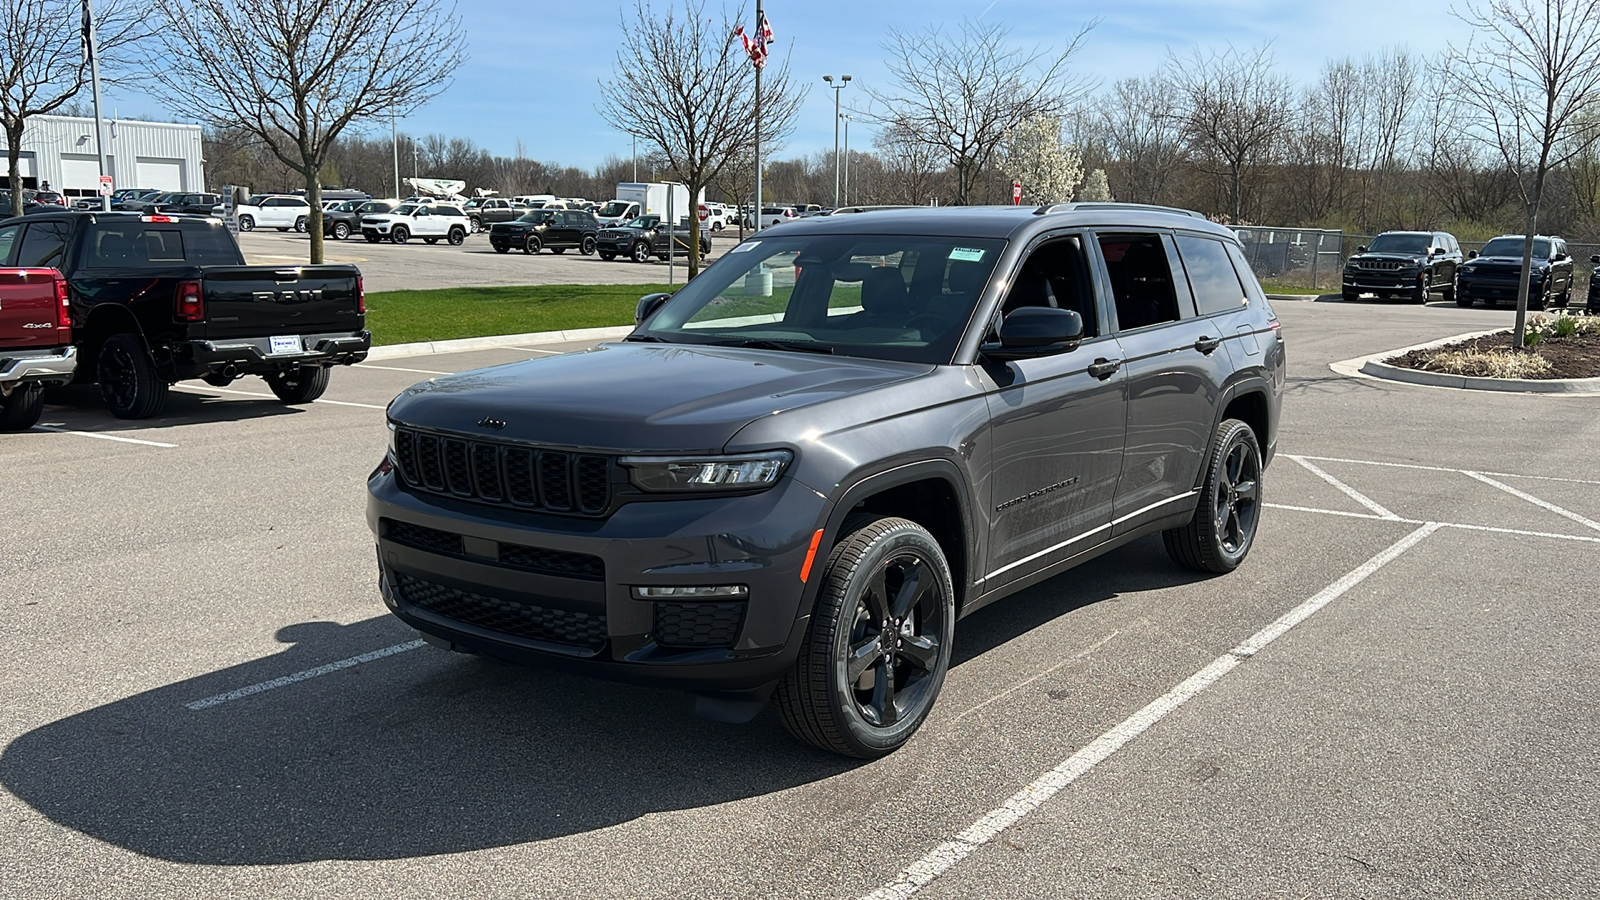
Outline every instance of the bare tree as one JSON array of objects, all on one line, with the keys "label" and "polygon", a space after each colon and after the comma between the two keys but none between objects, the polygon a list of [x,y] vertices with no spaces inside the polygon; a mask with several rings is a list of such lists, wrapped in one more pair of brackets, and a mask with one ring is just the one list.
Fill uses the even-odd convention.
[{"label": "bare tree", "polygon": [[890,121],[875,136],[874,143],[883,161],[883,172],[886,185],[875,200],[881,203],[922,205],[936,197],[942,177],[941,162],[943,155],[938,148],[920,140],[908,131],[904,124]]},{"label": "bare tree", "polygon": [[1600,140],[1600,121],[1592,113],[1600,99],[1600,0],[1492,0],[1466,3],[1457,15],[1478,33],[1465,47],[1450,46],[1442,65],[1460,111],[1459,126],[1467,137],[1492,148],[1515,179],[1525,214],[1525,236],[1514,333],[1514,347],[1523,348],[1534,240],[1539,228],[1540,207],[1548,175]]},{"label": "bare tree", "polygon": [[1120,162],[1120,173],[1114,192],[1128,202],[1169,203],[1169,185],[1184,159],[1180,120],[1170,113],[1170,94],[1164,82],[1154,77],[1118,81],[1097,106],[1103,135],[1109,150]]},{"label": "bare tree", "polygon": [[[637,0],[630,16],[625,13],[613,78],[601,83],[602,111],[608,121],[666,159],[666,167],[687,187],[691,202],[731,164],[754,151],[758,120],[753,110],[755,71],[734,30],[744,18],[743,8],[714,18],[708,14],[705,0],[687,0],[663,13]],[[763,150],[776,148],[791,130],[804,93],[791,83],[787,60],[769,59],[762,78],[760,137]],[[689,277],[699,274],[699,217],[689,210]]]},{"label": "bare tree", "polygon": [[314,265],[324,260],[320,203],[322,170],[339,136],[354,124],[408,113],[446,89],[462,59],[461,32],[454,5],[435,0],[349,0],[336,4],[320,0],[152,0],[161,25],[156,34],[165,51],[149,69],[158,93],[178,108],[218,128],[235,127],[245,131],[303,179],[309,205],[310,260]]},{"label": "bare tree", "polygon": [[1234,223],[1243,221],[1245,175],[1269,159],[1289,127],[1291,86],[1287,79],[1273,73],[1273,62],[1267,45],[1250,52],[1230,47],[1224,52],[1203,53],[1197,49],[1186,60],[1169,53],[1166,77],[1174,89],[1186,137],[1195,150],[1221,167],[1217,173],[1226,179],[1229,213]]},{"label": "bare tree", "polygon": [[[21,211],[23,192],[20,158],[27,120],[33,116],[72,111],[65,108],[89,84],[90,68],[83,29],[83,8],[81,0],[0,0],[0,33],[7,34],[7,55],[0,67],[0,127],[4,130],[12,209]],[[95,16],[96,41],[103,79],[109,83],[127,62],[122,52],[144,34],[128,0],[101,0]]]},{"label": "bare tree", "polygon": [[953,34],[937,26],[910,32],[892,29],[883,45],[889,56],[887,66],[894,82],[891,87],[866,91],[884,112],[880,120],[904,139],[917,141],[941,153],[956,172],[956,203],[971,203],[973,188],[1010,128],[1022,121],[1042,116],[1060,119],[1090,85],[1070,72],[1068,65],[1096,23],[1085,24],[1060,50],[1016,47],[1007,40],[1011,30],[1000,24],[965,19]]}]

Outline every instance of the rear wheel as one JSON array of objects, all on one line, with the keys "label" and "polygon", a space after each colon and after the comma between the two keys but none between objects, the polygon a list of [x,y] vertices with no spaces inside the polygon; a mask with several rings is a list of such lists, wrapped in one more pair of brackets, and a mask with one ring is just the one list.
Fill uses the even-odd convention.
[{"label": "rear wheel", "polygon": [[450,228],[447,238],[448,243],[453,246],[459,246],[464,242],[466,235],[466,231],[458,227]]},{"label": "rear wheel", "polygon": [[332,236],[337,240],[345,240],[349,235],[351,230],[349,225],[343,222],[336,222],[332,228]]},{"label": "rear wheel", "polygon": [[392,228],[390,235],[390,239],[393,243],[398,244],[406,243],[409,239],[409,232],[407,227],[397,225]]},{"label": "rear wheel", "polygon": [[292,372],[267,374],[264,378],[275,395],[285,404],[301,404],[313,401],[322,395],[329,384],[331,373],[331,366],[316,366],[314,367],[303,367]]},{"label": "rear wheel", "polygon": [[1219,425],[1215,434],[1199,502],[1192,520],[1186,525],[1163,532],[1166,547],[1173,560],[1188,568],[1220,574],[1231,571],[1241,563],[1249,551],[1259,524],[1262,493],[1262,461],[1257,437],[1249,425],[1236,419],[1228,419]]},{"label": "rear wheel", "polygon": [[293,227],[296,232],[303,233],[307,232],[308,228],[308,218],[303,216],[296,219]]},{"label": "rear wheel", "polygon": [[537,254],[543,245],[538,237],[534,235],[528,235],[522,247],[524,254]]},{"label": "rear wheel", "polygon": [[858,758],[878,758],[902,746],[925,720],[937,697],[949,665],[955,618],[954,595],[949,567],[937,541],[917,523],[901,518],[864,518],[846,524],[850,529],[829,555],[815,611],[793,667],[781,678],[775,694],[777,708],[786,727],[796,736],[823,749]]},{"label": "rear wheel", "polygon": [[482,229],[482,224],[480,218],[474,217],[469,220],[469,228],[471,232],[475,234],[480,232]]},{"label": "rear wheel", "polygon": [[42,414],[42,388],[36,385],[24,385],[17,388],[8,396],[0,396],[0,432],[14,432],[27,430],[38,422]]},{"label": "rear wheel", "polygon": [[142,339],[136,334],[124,333],[111,336],[101,348],[98,361],[97,378],[104,401],[117,418],[144,419],[158,414],[165,401],[169,385],[159,375]]},{"label": "rear wheel", "polygon": [[248,232],[253,230],[255,223],[253,217],[248,215],[241,215],[238,219],[238,226],[240,231]]}]

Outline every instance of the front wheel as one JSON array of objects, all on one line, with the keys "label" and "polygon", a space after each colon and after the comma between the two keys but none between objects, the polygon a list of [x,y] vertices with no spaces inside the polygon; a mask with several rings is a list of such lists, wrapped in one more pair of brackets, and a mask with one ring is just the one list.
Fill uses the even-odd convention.
[{"label": "front wheel", "polygon": [[1425,304],[1428,300],[1432,288],[1431,275],[1425,272],[1421,277],[1412,299],[1419,303]]},{"label": "front wheel", "polygon": [[1263,465],[1257,437],[1249,425],[1237,419],[1227,419],[1219,425],[1214,438],[1199,501],[1192,520],[1186,525],[1163,532],[1166,548],[1173,560],[1188,568],[1219,574],[1230,572],[1242,562],[1252,546],[1260,519]]},{"label": "front wheel", "polygon": [[595,254],[596,250],[596,242],[595,238],[586,236],[582,240],[580,247],[580,254],[587,256]]},{"label": "front wheel", "polygon": [[300,404],[312,402],[324,393],[330,381],[331,373],[331,366],[302,367],[290,373],[274,373],[263,376],[269,387],[280,400],[287,404]]},{"label": "front wheel", "polygon": [[303,216],[298,218],[297,218],[294,224],[294,231],[301,233],[307,232],[308,228],[308,218]]},{"label": "front wheel", "polygon": [[921,725],[934,704],[949,665],[955,617],[954,593],[948,564],[937,541],[921,525],[903,518],[859,519],[830,553],[814,614],[793,667],[781,679],[774,694],[784,725],[796,736],[823,749],[858,758],[879,758],[902,746]]},{"label": "front wheel", "polygon": [[533,235],[529,235],[524,242],[522,250],[526,254],[536,254],[540,251],[542,244],[539,238]]},{"label": "front wheel", "polygon": [[348,237],[351,231],[350,226],[343,222],[336,222],[332,228],[332,236],[337,240],[343,241]]},{"label": "front wheel", "polygon": [[244,215],[238,217],[238,227],[240,231],[245,232],[253,231],[255,224],[252,216]]},{"label": "front wheel", "polygon": [[645,242],[641,241],[635,243],[631,250],[631,258],[634,263],[642,263],[647,261],[650,254],[650,250],[649,245]]},{"label": "front wheel", "polygon": [[409,239],[409,232],[407,228],[397,225],[392,228],[390,235],[390,239],[393,243],[398,244],[406,243]]},{"label": "front wheel", "polygon": [[31,429],[42,417],[42,388],[36,385],[25,385],[17,387],[9,396],[0,396],[0,432],[17,432]]},{"label": "front wheel", "polygon": [[102,347],[98,359],[97,378],[104,401],[117,418],[142,419],[157,415],[166,400],[169,385],[158,373],[141,337],[131,333],[121,333],[108,338]]},{"label": "front wheel", "polygon": [[458,227],[450,230],[447,237],[448,243],[453,246],[460,246],[464,241],[467,233],[462,229]]},{"label": "front wheel", "polygon": [[1344,290],[1342,293],[1342,298],[1344,302],[1356,302],[1359,297],[1359,292],[1348,290]]}]

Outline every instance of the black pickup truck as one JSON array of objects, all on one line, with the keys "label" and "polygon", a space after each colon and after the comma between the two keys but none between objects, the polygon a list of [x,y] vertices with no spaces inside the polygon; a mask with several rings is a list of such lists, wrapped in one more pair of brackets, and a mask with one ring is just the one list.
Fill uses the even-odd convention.
[{"label": "black pickup truck", "polygon": [[231,235],[219,220],[197,216],[63,211],[0,223],[0,266],[56,268],[67,278],[79,382],[98,382],[109,409],[120,418],[147,418],[159,412],[171,383],[196,377],[220,387],[243,375],[261,375],[281,401],[297,404],[313,401],[326,390],[331,365],[363,361],[370,346],[370,333],[364,329],[364,295],[359,269],[349,265],[297,266],[249,266]]}]

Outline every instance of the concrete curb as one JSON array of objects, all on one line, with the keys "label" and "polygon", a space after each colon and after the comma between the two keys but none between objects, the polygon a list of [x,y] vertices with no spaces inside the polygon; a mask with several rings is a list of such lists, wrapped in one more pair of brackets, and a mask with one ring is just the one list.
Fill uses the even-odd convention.
[{"label": "concrete curb", "polygon": [[1291,301],[1314,302],[1324,295],[1315,293],[1309,294],[1297,294],[1269,293],[1265,295],[1269,301]]},{"label": "concrete curb", "polygon": [[367,360],[385,360],[433,354],[463,352],[516,346],[559,343],[584,340],[619,338],[633,332],[632,325],[480,337],[453,340],[387,345],[371,348]]},{"label": "concrete curb", "polygon": [[1600,378],[1578,379],[1505,379],[1431,372],[1390,365],[1383,361],[1417,350],[1431,349],[1480,337],[1503,333],[1503,329],[1457,335],[1422,344],[1406,347],[1330,364],[1330,369],[1339,374],[1460,390],[1582,396],[1600,395]]}]

